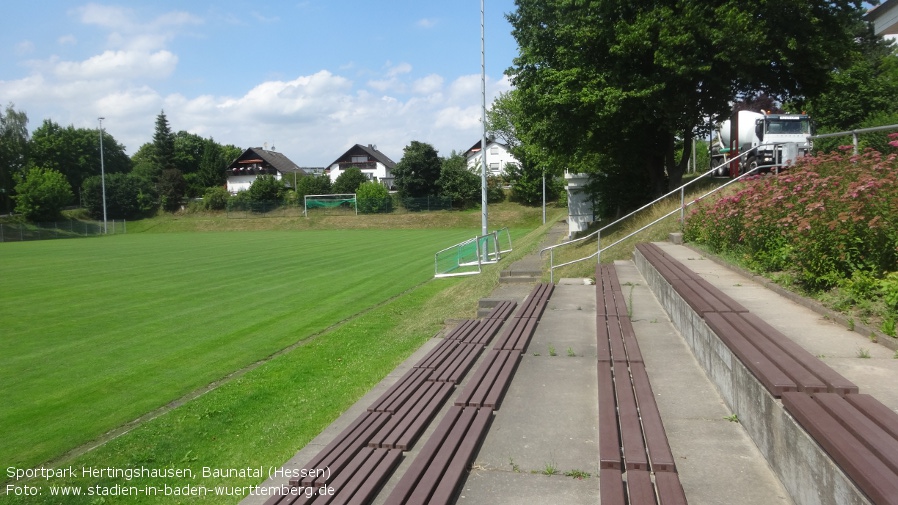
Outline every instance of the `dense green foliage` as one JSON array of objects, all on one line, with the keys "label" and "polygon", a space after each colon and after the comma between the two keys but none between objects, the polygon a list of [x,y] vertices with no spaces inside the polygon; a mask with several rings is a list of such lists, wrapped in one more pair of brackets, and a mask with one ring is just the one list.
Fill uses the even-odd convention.
[{"label": "dense green foliage", "polygon": [[254,180],[249,189],[245,192],[250,201],[258,203],[265,202],[280,202],[283,198],[286,191],[286,187],[283,181],[278,179],[272,175],[260,175]]},{"label": "dense green foliage", "polygon": [[366,214],[383,213],[392,211],[392,200],[386,187],[378,182],[369,181],[362,184],[357,188],[356,195],[356,204],[359,213]]},{"label": "dense green foliage", "polygon": [[699,202],[688,218],[685,227],[685,239],[707,245],[712,251],[735,255],[757,270],[764,272],[786,272],[805,288],[816,291],[829,289],[859,277],[881,279],[898,270],[898,172],[898,157],[894,152],[885,156],[871,150],[855,158],[839,153],[806,158],[796,167],[781,175],[756,178],[745,183],[738,192],[713,203]]},{"label": "dense green foliage", "polygon": [[439,189],[437,184],[440,174],[442,164],[437,152],[430,144],[417,141],[413,141],[403,149],[403,158],[396,165],[392,171],[394,178],[394,185],[402,198],[419,198],[437,194]]},{"label": "dense green foliage", "polygon": [[449,157],[442,160],[440,176],[437,182],[440,195],[451,198],[454,205],[460,208],[467,208],[481,201],[481,176],[468,169],[465,156],[454,151]]},{"label": "dense green foliage", "polygon": [[[151,182],[133,173],[114,173],[105,175],[105,192],[107,219],[137,219],[151,214],[157,207],[157,197],[155,189]],[[83,184],[82,195],[83,205],[91,216],[96,219],[103,219],[103,196],[101,175],[88,177]]]},{"label": "dense green foliage", "polygon": [[72,201],[73,197],[71,187],[63,174],[55,170],[36,167],[32,167],[26,171],[24,175],[17,176],[16,193],[16,212],[23,215],[27,219],[33,221],[54,221],[61,215],[61,211]]},{"label": "dense green foliage", "polygon": [[[100,133],[99,129],[76,128],[71,125],[63,127],[50,120],[44,120],[43,124],[33,132],[30,144],[28,159],[28,165],[54,169],[64,174],[74,191],[80,189],[85,179],[101,173],[100,158]],[[131,168],[131,161],[126,154],[124,147],[103,129],[103,168],[106,174],[130,172]]]},{"label": "dense green foliage", "polygon": [[334,182],[332,192],[338,194],[350,194],[355,193],[359,186],[369,181],[368,177],[357,167],[350,167],[341,173]]},{"label": "dense green foliage", "polygon": [[206,190],[203,196],[203,205],[206,210],[223,210],[227,208],[227,205],[230,194],[225,187],[219,186],[217,187],[211,187]]},{"label": "dense green foliage", "polygon": [[298,180],[296,190],[298,202],[301,203],[306,195],[323,195],[333,193],[330,179],[328,175],[323,174],[321,175],[316,175],[304,176]]},{"label": "dense green foliage", "polygon": [[15,174],[19,173],[25,166],[29,137],[27,126],[28,119],[25,112],[16,110],[11,102],[6,107],[4,111],[0,111],[0,212],[7,213],[11,210],[15,183]]},{"label": "dense green foliage", "polygon": [[[534,162],[578,172],[607,172],[612,183],[630,173],[644,199],[679,185],[686,166],[687,156],[676,157],[678,141],[689,145],[706,123],[706,117],[729,116],[731,103],[741,95],[763,90],[781,100],[796,96],[814,97],[825,90],[830,70],[848,60],[854,39],[854,28],[864,11],[861,1],[841,0],[826,2],[791,0],[776,2],[747,2],[740,0],[651,0],[516,0],[517,10],[508,16],[520,52],[509,72],[517,93],[515,127]],[[620,190],[621,184],[615,183],[610,192]]]}]

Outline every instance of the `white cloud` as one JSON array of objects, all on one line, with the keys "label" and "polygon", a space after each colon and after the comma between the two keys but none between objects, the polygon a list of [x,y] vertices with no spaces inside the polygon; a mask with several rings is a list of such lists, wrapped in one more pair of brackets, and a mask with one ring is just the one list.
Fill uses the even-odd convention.
[{"label": "white cloud", "polygon": [[22,56],[33,53],[35,49],[33,42],[27,40],[17,43],[15,46],[15,55]]},{"label": "white cloud", "polygon": [[428,18],[424,18],[417,21],[416,24],[419,28],[429,29],[435,27],[438,22],[436,19]]},{"label": "white cloud", "polygon": [[62,36],[57,39],[58,45],[69,46],[73,46],[77,44],[77,38],[73,35],[69,34],[69,35]]},{"label": "white cloud", "polygon": [[114,78],[124,80],[132,80],[140,78],[146,78],[157,79],[169,76],[174,70],[177,65],[178,59],[173,53],[164,50],[151,53],[132,51],[107,51],[82,62],[61,61],[54,65],[54,75],[63,80],[98,79]]},{"label": "white cloud", "polygon": [[412,88],[413,93],[421,95],[428,95],[436,93],[442,90],[444,80],[442,76],[435,74],[431,74],[423,78],[417,80],[413,83]]}]

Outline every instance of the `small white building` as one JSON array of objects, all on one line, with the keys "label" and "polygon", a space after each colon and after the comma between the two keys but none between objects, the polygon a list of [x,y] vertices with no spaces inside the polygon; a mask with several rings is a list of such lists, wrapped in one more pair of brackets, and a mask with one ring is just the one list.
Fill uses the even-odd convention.
[{"label": "small white building", "polygon": [[[506,166],[510,164],[520,167],[520,163],[511,153],[508,146],[498,142],[493,139],[487,139],[487,159],[488,175],[495,176],[502,176],[506,175]],[[482,160],[481,151],[482,141],[478,141],[468,150],[464,153],[467,163],[468,169],[479,174]]]},{"label": "small white building", "polygon": [[332,183],[346,170],[350,168],[358,168],[372,181],[379,182],[388,188],[392,190],[394,179],[392,171],[396,164],[388,157],[371,144],[367,146],[356,144],[328,166],[326,170]]},{"label": "small white building", "polygon": [[898,35],[898,0],[885,0],[867,12],[865,16],[866,20],[873,24],[876,35]]},{"label": "small white building", "polygon": [[246,149],[241,155],[226,168],[227,180],[227,190],[232,194],[247,190],[260,175],[273,175],[279,180],[284,180],[286,185],[290,187],[295,187],[296,180],[306,175],[306,172],[299,167],[283,154],[260,147]]}]

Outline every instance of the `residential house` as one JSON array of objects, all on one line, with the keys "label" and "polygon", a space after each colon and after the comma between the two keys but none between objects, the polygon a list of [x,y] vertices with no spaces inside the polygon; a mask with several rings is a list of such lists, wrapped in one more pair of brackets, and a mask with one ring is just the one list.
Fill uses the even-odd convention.
[{"label": "residential house", "polygon": [[898,0],[885,0],[866,13],[865,17],[867,21],[873,24],[874,30],[877,35],[898,35]]},{"label": "residential house", "polygon": [[379,182],[388,188],[392,190],[394,178],[391,171],[397,164],[371,144],[367,146],[356,144],[333,162],[326,170],[332,183],[346,170],[353,167],[358,168],[372,181]]},{"label": "residential house", "polygon": [[[506,175],[506,166],[509,164],[519,166],[519,162],[511,153],[508,146],[498,142],[494,139],[487,139],[487,159],[488,175],[495,176],[502,176]],[[482,140],[476,143],[468,150],[464,154],[467,161],[467,165],[470,170],[480,173],[482,158],[481,148]]]},{"label": "residential house", "polygon": [[226,168],[227,180],[227,190],[232,194],[249,189],[254,180],[261,175],[273,175],[279,180],[284,180],[287,186],[294,187],[298,178],[305,176],[306,172],[281,153],[271,150],[261,147],[248,148]]}]

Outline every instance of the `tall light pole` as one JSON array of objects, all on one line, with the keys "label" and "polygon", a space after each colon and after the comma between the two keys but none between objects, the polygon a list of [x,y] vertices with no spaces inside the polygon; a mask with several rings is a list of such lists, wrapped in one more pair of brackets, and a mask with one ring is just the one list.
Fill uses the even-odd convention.
[{"label": "tall light pole", "polygon": [[482,235],[485,236],[488,232],[488,203],[487,180],[487,165],[486,110],[486,84],[485,61],[485,31],[484,0],[481,0],[481,71],[482,103],[482,127],[483,127],[481,148],[482,156],[482,172],[481,176],[482,190]]},{"label": "tall light pole", "polygon": [[98,118],[100,134],[100,150],[101,172],[102,203],[103,207],[103,214],[104,234],[108,234],[107,221],[106,197],[105,192],[105,174],[104,163],[103,140],[103,130],[102,121],[106,118],[102,117]]}]

